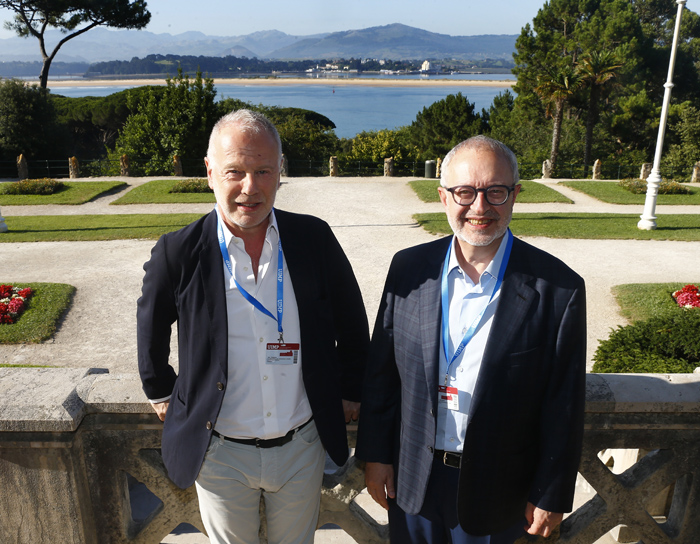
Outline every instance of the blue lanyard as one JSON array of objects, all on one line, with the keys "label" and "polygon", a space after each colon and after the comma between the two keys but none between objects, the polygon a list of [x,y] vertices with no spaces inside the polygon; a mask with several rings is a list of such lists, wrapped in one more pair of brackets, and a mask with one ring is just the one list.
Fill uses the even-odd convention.
[{"label": "blue lanyard", "polygon": [[258,310],[269,317],[276,321],[278,325],[279,338],[279,342],[283,344],[283,330],[282,326],[283,314],[283,284],[284,280],[283,271],[283,255],[281,241],[278,237],[278,259],[277,282],[277,318],[269,311],[252,295],[243,288],[237,281],[234,274],[231,259],[225,240],[222,223],[222,219],[218,216],[217,228],[217,232],[220,249],[225,265],[237,288],[244,298]]},{"label": "blue lanyard", "polygon": [[450,357],[448,348],[449,342],[449,300],[448,283],[449,263],[452,245],[454,242],[454,236],[450,243],[444,263],[441,281],[442,311],[442,341],[444,354],[447,364],[447,368],[445,378],[445,385],[447,385],[450,369],[455,360],[459,357],[473,337],[485,313],[495,294],[499,289],[502,283],[512,247],[513,235],[508,228],[506,246],[498,274],[497,279],[488,301],[480,313],[475,319],[467,331],[452,357]]}]

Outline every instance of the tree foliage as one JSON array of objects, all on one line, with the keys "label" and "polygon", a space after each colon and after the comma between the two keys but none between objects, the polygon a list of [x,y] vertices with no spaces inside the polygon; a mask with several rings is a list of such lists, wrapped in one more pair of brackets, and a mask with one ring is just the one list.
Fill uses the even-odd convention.
[{"label": "tree foliage", "polygon": [[123,154],[128,155],[138,174],[153,175],[171,173],[174,154],[183,159],[183,166],[194,165],[200,166],[206,154],[209,134],[218,117],[218,110],[214,101],[216,94],[212,79],[202,77],[201,72],[193,79],[179,71],[177,78],[166,79],[167,85],[163,91],[156,91],[150,87],[147,92],[129,95],[129,108],[135,112],[128,117],[111,154],[112,159],[116,160]]},{"label": "tree foliage", "polygon": [[90,159],[104,158],[107,154],[108,150],[114,147],[119,132],[124,126],[129,115],[137,112],[129,108],[129,96],[133,105],[141,103],[141,97],[146,97],[148,93],[153,93],[158,100],[166,89],[161,86],[144,86],[117,92],[106,96],[67,97],[59,95],[50,95],[57,114],[57,121],[66,129],[68,153],[79,158]]},{"label": "tree foliage", "polygon": [[392,157],[397,161],[415,161],[418,156],[418,151],[410,142],[410,135],[407,127],[395,130],[364,131],[358,134],[352,139],[351,150],[346,156],[349,160],[367,162],[382,163],[384,159]]},{"label": "tree foliage", "polygon": [[[0,7],[14,12],[14,20],[5,23],[6,28],[14,31],[21,37],[32,36],[38,40],[43,62],[40,77],[40,86],[46,89],[51,63],[63,44],[97,26],[107,26],[126,29],[141,29],[149,23],[151,15],[147,9],[145,0],[0,0]],[[58,42],[52,51],[48,52],[45,39],[45,32],[49,27],[61,30],[66,36]]]},{"label": "tree foliage", "polygon": [[21,153],[30,158],[52,158],[64,156],[54,109],[47,90],[25,82],[11,79],[0,82],[0,160],[14,161]]},{"label": "tree foliage", "polygon": [[419,151],[421,159],[428,160],[442,157],[458,143],[470,137],[482,133],[486,126],[485,121],[479,113],[475,113],[474,103],[469,102],[466,96],[460,92],[455,95],[448,95],[445,99],[438,101],[427,107],[417,114],[415,121],[410,126],[411,142]]},{"label": "tree foliage", "polygon": [[[543,5],[531,24],[524,27],[516,42],[515,67],[517,97],[506,113],[489,119],[489,129],[494,137],[501,135],[524,154],[541,162],[547,156],[541,144],[541,129],[547,126],[553,142],[560,137],[559,161],[568,156],[585,167],[598,158],[617,164],[649,162],[653,156],[676,15],[676,4],[667,0],[551,0]],[[680,136],[676,131],[680,103],[688,102],[695,107],[700,107],[700,19],[696,13],[684,8],[666,143],[667,147],[678,144]],[[583,83],[572,91],[563,85],[559,90],[567,96],[562,103],[561,122],[559,126],[553,82],[566,71],[574,72]],[[550,122],[547,117],[548,107],[556,113]],[[529,141],[521,140],[524,134],[530,134]],[[507,111],[496,106],[498,112]]]}]

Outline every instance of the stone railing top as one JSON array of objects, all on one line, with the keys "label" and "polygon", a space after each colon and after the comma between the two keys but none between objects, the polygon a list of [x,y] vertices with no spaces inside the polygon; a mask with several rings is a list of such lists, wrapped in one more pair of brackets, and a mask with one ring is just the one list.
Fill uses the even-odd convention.
[{"label": "stone railing top", "polygon": [[70,432],[76,430],[85,416],[90,413],[148,413],[149,404],[142,391],[138,374],[110,375],[105,369],[75,368],[0,368],[0,432]]},{"label": "stone railing top", "polygon": [[[94,413],[153,413],[142,389],[138,374],[110,374],[104,369],[77,368],[71,369],[41,368],[0,368],[0,432],[71,432],[76,430],[85,416]],[[700,413],[700,374],[588,374],[587,378],[586,413]]]},{"label": "stone railing top", "polygon": [[613,412],[661,413],[693,412],[700,413],[700,374],[587,374],[586,413]]}]

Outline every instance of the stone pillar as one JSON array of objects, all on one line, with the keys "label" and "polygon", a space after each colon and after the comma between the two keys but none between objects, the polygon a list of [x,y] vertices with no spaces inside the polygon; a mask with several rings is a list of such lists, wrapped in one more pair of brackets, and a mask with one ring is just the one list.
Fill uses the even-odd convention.
[{"label": "stone pillar", "polygon": [[120,157],[120,172],[121,176],[129,177],[130,175],[130,169],[129,160],[128,156],[125,154]]},{"label": "stone pillar", "polygon": [[641,168],[640,173],[640,178],[638,179],[646,180],[650,176],[652,169],[652,163],[644,163]]},{"label": "stone pillar", "polygon": [[184,175],[183,172],[182,163],[181,159],[179,155],[174,155],[173,159],[174,175],[177,176],[181,177]]},{"label": "stone pillar", "polygon": [[280,173],[281,177],[288,177],[288,162],[287,158],[285,154],[283,154],[282,157],[282,161]]},{"label": "stone pillar", "polygon": [[592,174],[592,179],[594,180],[598,180],[602,179],[602,164],[599,158],[594,162]]},{"label": "stone pillar", "polygon": [[0,211],[0,233],[3,233],[8,231],[9,230],[4,218],[1,213],[1,209]]},{"label": "stone pillar", "polygon": [[389,177],[393,177],[394,173],[394,162],[393,157],[389,157],[391,158],[385,158],[384,161],[384,176]]},{"label": "stone pillar", "polygon": [[550,179],[551,177],[552,171],[552,167],[551,163],[549,159],[548,159],[543,162],[542,169],[542,179]]},{"label": "stone pillar", "polygon": [[442,159],[440,158],[438,158],[436,162],[436,178],[439,179],[441,178],[441,171]]},{"label": "stone pillar", "polygon": [[330,157],[329,166],[329,176],[332,177],[337,177],[338,175],[338,157],[336,156],[332,156]]},{"label": "stone pillar", "polygon": [[18,175],[19,179],[22,180],[28,179],[29,175],[28,170],[28,164],[26,159],[24,155],[21,153],[17,159],[17,163]]},{"label": "stone pillar", "polygon": [[79,163],[77,157],[73,156],[74,157],[69,158],[69,179],[77,179],[80,175]]},{"label": "stone pillar", "polygon": [[695,183],[700,182],[700,161],[699,161],[695,163],[695,164],[692,171],[691,182]]}]

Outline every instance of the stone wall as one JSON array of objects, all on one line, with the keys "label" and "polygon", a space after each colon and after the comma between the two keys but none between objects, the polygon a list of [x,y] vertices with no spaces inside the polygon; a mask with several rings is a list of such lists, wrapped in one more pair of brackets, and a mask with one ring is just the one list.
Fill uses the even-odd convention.
[{"label": "stone wall", "polygon": [[[144,397],[137,375],[112,375],[97,369],[0,369],[0,532],[3,544],[158,543],[183,522],[203,530],[194,489],[180,490],[169,481],[158,450],[162,427]],[[625,525],[628,541],[650,544],[696,544],[700,528],[700,375],[593,375],[588,375],[585,437],[575,511],[562,523],[561,532],[541,542],[593,543],[621,525]],[[347,465],[324,479],[320,524],[336,523],[360,544],[386,543],[387,530],[354,500],[363,488],[362,465],[352,457]],[[150,508],[132,512],[134,490],[148,491]],[[610,466],[622,457],[603,453],[612,450],[634,450],[632,466]],[[649,512],[653,503],[659,511]]]}]

